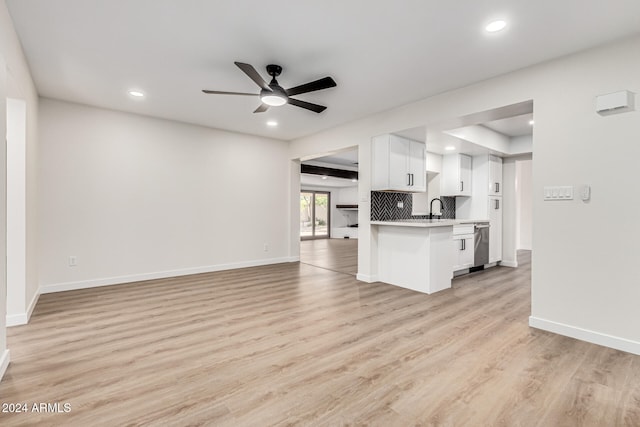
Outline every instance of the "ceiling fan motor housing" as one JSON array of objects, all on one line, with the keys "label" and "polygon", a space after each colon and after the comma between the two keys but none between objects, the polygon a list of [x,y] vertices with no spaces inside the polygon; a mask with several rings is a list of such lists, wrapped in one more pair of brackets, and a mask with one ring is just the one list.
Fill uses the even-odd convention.
[{"label": "ceiling fan motor housing", "polygon": [[273,64],[269,64],[266,68],[267,69],[267,73],[274,78],[280,75],[282,71],[282,67],[278,65]]}]

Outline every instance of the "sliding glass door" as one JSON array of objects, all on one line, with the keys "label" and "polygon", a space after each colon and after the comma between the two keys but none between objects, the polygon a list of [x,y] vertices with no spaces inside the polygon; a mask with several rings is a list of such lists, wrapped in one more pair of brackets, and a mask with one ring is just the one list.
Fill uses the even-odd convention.
[{"label": "sliding glass door", "polygon": [[330,193],[319,191],[302,191],[300,195],[300,233],[301,239],[330,238]]}]

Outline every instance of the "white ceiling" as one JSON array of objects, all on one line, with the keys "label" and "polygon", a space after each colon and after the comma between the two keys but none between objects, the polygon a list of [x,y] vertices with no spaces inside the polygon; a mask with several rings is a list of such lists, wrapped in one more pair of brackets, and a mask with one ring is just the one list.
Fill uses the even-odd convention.
[{"label": "white ceiling", "polygon": [[341,167],[343,170],[345,165],[347,170],[358,170],[358,149],[353,149],[355,150],[351,150],[317,158],[313,159],[314,162],[319,162]]},{"label": "white ceiling", "polygon": [[509,137],[515,137],[529,135],[533,134],[533,127],[530,123],[533,119],[533,115],[531,112],[530,114],[526,114],[499,120],[484,123],[483,126]]},{"label": "white ceiling", "polygon": [[[637,33],[640,28],[640,0],[541,0],[535,1],[469,0],[465,1],[407,0],[396,2],[377,0],[326,0],[322,2],[235,0],[119,0],[6,0],[41,96],[288,140],[523,67]],[[258,98],[201,94],[201,89],[247,92],[258,92],[257,86],[232,63],[236,61],[251,63],[266,77],[265,66],[273,62],[285,68],[278,82],[286,88],[330,75],[337,81],[337,88],[298,96],[303,100],[329,106],[323,114],[317,114],[291,106],[273,108],[267,113],[253,114]],[[489,21],[499,18],[507,20],[508,28],[498,34],[487,34],[482,29]],[[135,88],[148,94],[144,100],[131,100],[126,91]],[[268,118],[279,121],[277,129],[265,126]]]}]

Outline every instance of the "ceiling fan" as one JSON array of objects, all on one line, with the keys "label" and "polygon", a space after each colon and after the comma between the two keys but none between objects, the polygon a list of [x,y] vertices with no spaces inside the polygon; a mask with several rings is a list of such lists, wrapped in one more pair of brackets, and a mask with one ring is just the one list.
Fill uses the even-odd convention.
[{"label": "ceiling fan", "polygon": [[282,88],[277,82],[276,77],[280,75],[282,71],[282,66],[271,64],[266,67],[268,73],[272,78],[271,82],[267,84],[252,65],[239,62],[234,63],[238,67],[262,89],[259,94],[251,93],[231,92],[208,90],[203,90],[204,93],[211,94],[237,95],[254,96],[260,96],[262,103],[253,113],[259,113],[267,111],[272,106],[280,106],[287,103],[299,107],[318,113],[324,111],[327,107],[291,98],[292,96],[325,89],[335,87],[336,83],[331,77],[327,77],[288,89]]}]

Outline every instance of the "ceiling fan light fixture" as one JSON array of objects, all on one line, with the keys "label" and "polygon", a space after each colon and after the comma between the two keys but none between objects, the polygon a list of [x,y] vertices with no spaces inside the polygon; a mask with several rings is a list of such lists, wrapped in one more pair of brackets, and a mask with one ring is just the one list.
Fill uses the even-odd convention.
[{"label": "ceiling fan light fixture", "polygon": [[275,93],[271,93],[267,94],[261,95],[261,101],[265,104],[271,106],[280,106],[284,105],[287,101],[287,99]]}]

